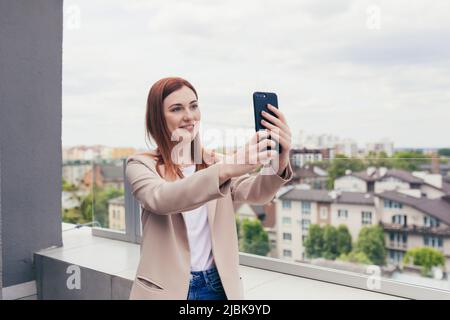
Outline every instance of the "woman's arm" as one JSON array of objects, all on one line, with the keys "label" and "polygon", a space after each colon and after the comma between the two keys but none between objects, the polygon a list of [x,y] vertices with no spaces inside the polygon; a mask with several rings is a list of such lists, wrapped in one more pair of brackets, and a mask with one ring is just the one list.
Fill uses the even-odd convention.
[{"label": "woman's arm", "polygon": [[211,200],[223,197],[229,192],[231,179],[228,176],[226,170],[221,170],[221,164],[214,164],[187,177],[171,182],[166,181],[159,176],[155,170],[154,166],[134,158],[128,158],[126,168],[126,177],[131,186],[133,196],[137,199],[144,208],[152,213],[165,215],[169,214],[173,214],[194,209]]},{"label": "woman's arm", "polygon": [[248,174],[231,179],[231,191],[232,199],[237,202],[246,202],[252,204],[257,204],[261,205],[270,202],[275,196],[280,187],[292,179],[293,175],[292,169],[289,162],[286,168],[282,173],[281,176],[275,173],[270,175],[261,174],[261,173],[252,176]]}]

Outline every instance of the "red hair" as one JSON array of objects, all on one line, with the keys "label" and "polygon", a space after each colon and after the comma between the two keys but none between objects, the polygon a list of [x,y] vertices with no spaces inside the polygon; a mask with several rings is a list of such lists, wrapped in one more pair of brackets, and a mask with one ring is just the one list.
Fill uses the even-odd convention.
[{"label": "red hair", "polygon": [[[177,143],[176,141],[171,141],[171,134],[168,128],[164,113],[163,100],[169,95],[185,86],[191,89],[198,100],[197,92],[194,87],[185,79],[177,77],[169,77],[161,79],[154,84],[151,88],[148,95],[145,120],[146,128],[146,133],[148,138],[152,137],[157,145],[157,170],[160,176],[159,165],[164,165],[165,171],[165,177],[170,177],[172,181],[178,177],[183,178],[180,166],[173,163],[171,157],[172,150]],[[209,167],[203,158],[203,147],[194,145],[195,138],[191,143],[191,159],[197,159],[195,153],[200,151],[201,163],[196,165],[196,171]]]}]

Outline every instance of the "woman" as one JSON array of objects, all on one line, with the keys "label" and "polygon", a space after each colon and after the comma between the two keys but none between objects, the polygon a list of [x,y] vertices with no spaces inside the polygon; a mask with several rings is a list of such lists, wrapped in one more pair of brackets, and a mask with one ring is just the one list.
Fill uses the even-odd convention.
[{"label": "woman", "polygon": [[[140,203],[142,210],[142,224],[141,257],[129,299],[243,299],[242,279],[239,273],[239,252],[233,202],[247,202],[253,204],[264,204],[272,200],[280,187],[292,178],[292,170],[289,163],[289,151],[291,147],[291,134],[283,114],[275,108],[271,107],[277,117],[262,114],[269,122],[262,123],[268,130],[259,132],[243,147],[233,154],[221,155],[202,149],[198,132],[201,117],[196,89],[187,81],[180,78],[164,78],[155,83],[150,90],[147,101],[146,132],[157,144],[156,150],[133,155],[127,159],[126,176],[134,196]],[[248,174],[271,160],[279,166],[271,166],[274,174]],[[271,136],[282,145],[282,153],[278,155],[274,150],[264,151],[268,146],[275,147],[275,141],[268,139],[269,129]]]}]

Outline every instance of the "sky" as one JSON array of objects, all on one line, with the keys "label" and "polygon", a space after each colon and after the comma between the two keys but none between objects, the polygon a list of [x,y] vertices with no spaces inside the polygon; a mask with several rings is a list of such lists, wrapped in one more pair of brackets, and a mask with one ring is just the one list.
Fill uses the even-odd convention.
[{"label": "sky", "polygon": [[254,130],[252,95],[253,91],[268,91],[277,93],[279,106],[286,118],[295,142],[300,134],[331,134],[344,139],[354,139],[360,146],[387,138],[393,141],[395,147],[427,148],[450,147],[450,2],[441,0],[425,1],[306,0],[278,1],[251,0],[193,1],[185,2],[169,0],[65,0],[64,7],[63,63],[63,146],[100,144],[146,148],[144,120],[147,95],[151,85],[162,77],[179,76],[187,79],[194,85],[199,95],[199,106],[202,113],[202,131],[243,129],[249,136]]}]

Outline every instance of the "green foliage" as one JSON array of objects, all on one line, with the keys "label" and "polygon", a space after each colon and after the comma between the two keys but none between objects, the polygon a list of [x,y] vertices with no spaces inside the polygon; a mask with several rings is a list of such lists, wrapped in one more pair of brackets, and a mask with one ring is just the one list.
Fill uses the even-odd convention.
[{"label": "green foliage", "polygon": [[[94,196],[92,197],[93,203],[91,202],[91,209],[93,204],[93,219],[99,222],[102,227],[107,228],[109,227],[108,208],[108,200],[121,196],[125,193],[123,189],[118,189],[110,187],[106,188],[97,188],[97,186],[94,190]],[[86,205],[89,206],[89,204]]]},{"label": "green foliage", "polygon": [[124,190],[110,187],[105,189],[95,188],[95,192],[89,192],[86,196],[79,198],[80,206],[76,208],[66,209],[62,211],[62,220],[69,223],[80,224],[92,222],[94,220],[99,222],[101,226],[106,228],[109,226],[108,221],[108,200],[124,195]]},{"label": "green foliage", "polygon": [[306,238],[304,244],[307,257],[311,259],[322,257],[332,260],[343,254],[350,252],[352,248],[352,242],[351,235],[346,225],[341,225],[337,228],[331,225],[327,225],[323,227],[317,224],[311,224]]},{"label": "green foliage", "polygon": [[80,208],[76,207],[75,208],[65,209],[63,210],[62,215],[62,221],[68,223],[78,224],[82,224],[92,222],[92,214],[91,214],[87,216],[83,216],[81,213]]},{"label": "green foliage", "polygon": [[317,224],[311,224],[309,227],[308,234],[305,240],[304,245],[306,250],[306,254],[308,258],[312,259],[321,257],[323,254],[324,245],[323,240],[323,229]]},{"label": "green foliage", "polygon": [[270,247],[268,235],[264,229],[260,220],[257,219],[253,220],[246,218],[242,222],[239,228],[242,235],[240,246],[240,250],[244,252],[265,256],[270,252]]},{"label": "green foliage", "polygon": [[351,235],[346,225],[340,225],[337,229],[331,225],[327,225],[323,228],[316,224],[312,224],[309,228],[309,231],[304,243],[307,255],[310,259],[322,257],[333,260],[338,257],[342,260],[381,265],[385,265],[385,255],[384,236],[383,229],[378,226],[362,227],[356,246],[352,252],[352,242]]},{"label": "green foliage", "polygon": [[76,191],[77,189],[77,187],[73,184],[71,184],[63,178],[62,179],[62,190],[65,191],[69,192]]},{"label": "green foliage", "polygon": [[376,168],[382,167],[391,168],[393,167],[393,163],[384,151],[380,152],[375,152],[371,151],[365,158],[364,161],[365,165],[365,169],[368,167],[378,167]]},{"label": "green foliage", "polygon": [[341,254],[338,258],[339,260],[351,262],[356,263],[365,264],[369,265],[372,264],[371,260],[367,257],[365,253],[362,252],[352,251],[350,253],[346,254],[345,253]]},{"label": "green foliage", "polygon": [[409,171],[414,171],[419,169],[419,164],[425,164],[429,161],[429,157],[425,155],[419,151],[399,151],[394,154],[392,158],[392,165],[394,168],[401,169]]},{"label": "green foliage", "polygon": [[402,261],[406,264],[412,263],[417,266],[421,266],[421,272],[423,276],[430,276],[431,271],[432,267],[443,266],[445,265],[445,258],[442,252],[436,249],[429,247],[420,247],[416,248],[408,249]]},{"label": "green foliage", "polygon": [[352,238],[347,226],[342,224],[338,226],[337,231],[337,251],[341,254],[348,254],[352,249]]},{"label": "green foliage", "polygon": [[385,249],[385,241],[383,229],[379,226],[367,226],[362,228],[359,234],[356,247],[357,245],[356,251],[364,253],[367,257],[373,264],[380,265],[385,265],[385,258],[386,254]]},{"label": "green foliage", "polygon": [[330,260],[334,260],[339,254],[338,249],[338,234],[337,230],[334,226],[330,225],[326,225],[323,229],[323,257]]},{"label": "green foliage", "polygon": [[443,148],[438,150],[438,155],[443,156],[450,157],[450,148]]},{"label": "green foliage", "polygon": [[327,185],[328,189],[333,189],[335,179],[336,179],[345,175],[346,170],[351,170],[352,172],[363,171],[367,166],[365,165],[363,160],[355,158],[349,158],[343,155],[338,154],[332,161],[328,169],[328,178]]}]

